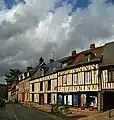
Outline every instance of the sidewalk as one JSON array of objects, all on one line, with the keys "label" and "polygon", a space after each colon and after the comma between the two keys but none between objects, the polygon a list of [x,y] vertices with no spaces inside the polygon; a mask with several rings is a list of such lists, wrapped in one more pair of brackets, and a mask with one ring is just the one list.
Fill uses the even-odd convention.
[{"label": "sidewalk", "polygon": [[71,108],[70,109],[72,112],[72,116],[88,116],[97,114],[97,111],[90,111],[87,109],[83,110],[79,109]]},{"label": "sidewalk", "polygon": [[51,112],[51,105],[43,105],[33,104],[33,103],[26,106],[28,107],[32,107],[36,108],[45,112]]},{"label": "sidewalk", "polygon": [[[68,115],[67,116],[71,116],[71,117],[87,117],[88,116],[94,115],[98,113],[96,111],[89,111],[88,109],[82,110],[81,109],[69,108],[72,111],[72,114]],[[45,112],[51,113],[51,105],[38,105],[38,104],[34,104],[32,103],[31,105],[27,105],[27,107],[33,107]],[[58,114],[57,112],[56,114]],[[66,115],[65,115],[66,116]]]}]

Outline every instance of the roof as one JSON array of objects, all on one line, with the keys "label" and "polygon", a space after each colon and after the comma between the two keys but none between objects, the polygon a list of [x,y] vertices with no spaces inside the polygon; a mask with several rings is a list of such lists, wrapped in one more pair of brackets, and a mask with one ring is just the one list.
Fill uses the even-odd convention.
[{"label": "roof", "polygon": [[91,49],[86,50],[79,53],[77,53],[75,60],[73,64],[79,64],[84,62],[88,60],[86,60],[86,55],[90,55],[88,54],[93,55],[94,55],[92,59],[92,60],[101,59],[104,51],[104,46],[99,46],[101,47],[98,47]]},{"label": "roof", "polygon": [[114,65],[114,52],[113,54],[114,48],[114,42],[111,42],[104,45],[104,51],[102,63],[100,65],[101,67],[106,66],[110,66]]},{"label": "roof", "polygon": [[[98,47],[86,50],[78,53],[73,57],[72,61],[69,61],[72,59],[70,59],[66,62],[70,62],[68,61],[72,62],[70,64],[69,63],[67,67],[58,69],[58,71],[66,69],[69,69],[75,67],[82,66],[86,64],[90,64],[98,62],[98,63],[102,61],[101,60],[103,56],[104,50],[104,46],[99,46],[101,47]],[[88,55],[92,55],[92,60],[89,61],[89,63],[86,59],[86,56]]]},{"label": "roof", "polygon": [[10,87],[9,90],[11,90],[15,87],[17,87],[15,86],[19,83],[16,81],[14,81]]},{"label": "roof", "polygon": [[53,62],[47,64],[46,67],[48,68],[46,73],[45,74],[45,75],[50,74],[54,72],[59,68],[61,68],[61,64],[59,60],[57,60]]},{"label": "roof", "polygon": [[74,56],[66,56],[68,57],[64,57],[58,60],[58,61],[62,63],[62,62],[66,62],[73,59],[74,58],[76,57]]},{"label": "roof", "polygon": [[102,61],[100,59],[96,59],[94,60],[93,60],[89,62],[84,62],[77,64],[71,65],[64,68],[57,69],[57,71],[60,71],[70,69],[76,67],[84,66],[85,65],[89,65],[95,63],[100,63]]},{"label": "roof", "polygon": [[[101,62],[102,57],[104,52],[104,46],[99,46],[101,47],[98,47],[90,49],[80,52],[75,55],[71,56],[68,56],[52,62],[47,64],[44,63],[44,62],[40,65],[38,65],[35,69],[33,74],[31,78],[31,80],[37,78],[41,77],[41,68],[45,69],[46,71],[44,75],[48,75],[60,70],[72,68],[71,67],[81,66],[86,64],[90,64],[98,62],[98,63]],[[91,60],[88,62],[87,63],[86,57],[87,55],[91,55],[92,56],[92,60]],[[62,68],[61,65],[61,63],[63,63],[66,62],[68,63],[66,67]]]},{"label": "roof", "polygon": [[45,62],[40,63],[42,64],[37,65],[37,66],[34,70],[31,76],[31,79],[34,79],[39,77],[40,75],[41,77],[41,69],[45,67],[46,66]]}]

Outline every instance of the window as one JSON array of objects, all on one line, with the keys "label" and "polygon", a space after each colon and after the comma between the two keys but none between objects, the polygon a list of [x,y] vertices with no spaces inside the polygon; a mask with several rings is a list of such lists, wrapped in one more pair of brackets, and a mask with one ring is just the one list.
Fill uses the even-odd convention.
[{"label": "window", "polygon": [[48,88],[48,81],[45,81],[44,84],[44,88],[46,92]]},{"label": "window", "polygon": [[88,63],[91,59],[91,55],[88,55],[87,59]]},{"label": "window", "polygon": [[68,99],[67,101],[68,97],[67,95],[66,95],[64,95],[64,105],[68,105],[67,104]]},{"label": "window", "polygon": [[74,93],[73,98],[73,106],[78,106],[78,95],[75,95]]},{"label": "window", "polygon": [[81,106],[87,105],[86,104],[86,96],[87,98],[86,94],[81,94]]},{"label": "window", "polygon": [[95,109],[97,106],[97,97],[95,96],[89,96],[89,106],[93,106]]},{"label": "window", "polygon": [[78,83],[78,73],[74,73],[76,74],[73,74],[73,85],[77,85]]},{"label": "window", "polygon": [[32,83],[32,92],[34,92],[34,83]]},{"label": "window", "polygon": [[68,95],[68,105],[72,105],[72,95]]},{"label": "window", "polygon": [[41,69],[41,74],[43,77],[44,73],[44,69]]},{"label": "window", "polygon": [[32,92],[32,102],[34,102],[34,94]]},{"label": "window", "polygon": [[65,67],[67,67],[67,63],[66,63],[62,64],[63,69]]},{"label": "window", "polygon": [[85,57],[85,61],[89,62],[91,59],[91,55],[86,55]]},{"label": "window", "polygon": [[51,90],[51,80],[49,80],[48,83],[48,90]]},{"label": "window", "polygon": [[63,86],[66,86],[67,84],[67,75],[64,75],[63,78]]},{"label": "window", "polygon": [[85,72],[85,84],[91,84],[91,82],[92,76],[91,71],[87,71],[89,72]]},{"label": "window", "polygon": [[40,84],[40,91],[43,91],[43,81],[41,81]]},{"label": "window", "polygon": [[108,70],[108,76],[109,82],[114,82],[114,70],[110,70],[109,72]]},{"label": "window", "polygon": [[58,95],[58,105],[63,105],[63,95]]}]

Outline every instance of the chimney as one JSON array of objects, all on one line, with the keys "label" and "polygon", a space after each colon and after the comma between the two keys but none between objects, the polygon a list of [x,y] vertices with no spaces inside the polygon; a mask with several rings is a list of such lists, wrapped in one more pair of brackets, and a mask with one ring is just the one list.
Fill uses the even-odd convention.
[{"label": "chimney", "polygon": [[94,44],[90,44],[90,49],[94,49],[95,48],[95,44],[93,43]]},{"label": "chimney", "polygon": [[50,63],[54,62],[54,59],[50,59]]},{"label": "chimney", "polygon": [[43,63],[44,61],[43,57],[40,57],[39,62],[39,64]]},{"label": "chimney", "polygon": [[27,72],[33,68],[29,66],[27,68]]},{"label": "chimney", "polygon": [[72,56],[75,56],[76,54],[76,50],[73,50],[72,52]]}]

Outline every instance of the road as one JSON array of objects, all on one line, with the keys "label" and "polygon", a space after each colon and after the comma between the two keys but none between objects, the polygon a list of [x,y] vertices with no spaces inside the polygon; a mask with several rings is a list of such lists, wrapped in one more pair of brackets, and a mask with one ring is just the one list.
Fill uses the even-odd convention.
[{"label": "road", "polygon": [[63,119],[57,116],[55,116],[51,114],[43,112],[33,108],[27,108],[23,106],[16,104],[7,104],[6,107],[2,108],[0,108],[0,120],[59,120],[57,119],[61,120]]}]

